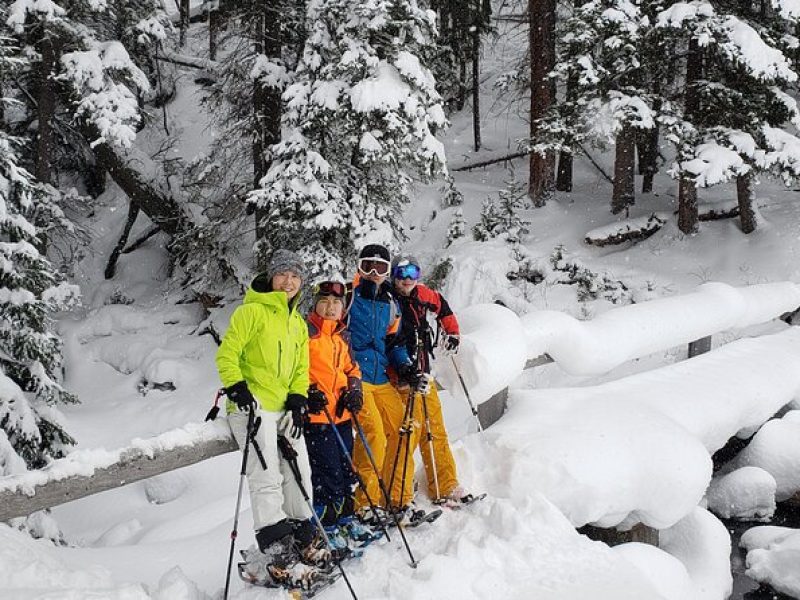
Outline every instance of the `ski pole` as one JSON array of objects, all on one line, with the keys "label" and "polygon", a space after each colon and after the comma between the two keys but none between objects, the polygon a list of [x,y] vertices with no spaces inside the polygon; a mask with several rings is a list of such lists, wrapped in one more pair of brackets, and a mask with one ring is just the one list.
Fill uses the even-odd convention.
[{"label": "ski pole", "polygon": [[[313,504],[302,482],[302,479],[297,461],[297,451],[292,447],[291,443],[283,434],[278,437],[278,446],[283,456],[291,470],[296,483],[311,513],[312,517],[326,544],[329,549],[334,550],[326,531],[319,517],[314,509]],[[345,572],[340,560],[333,558],[354,600],[358,600],[357,596]]]},{"label": "ski pole", "polygon": [[409,545],[402,526],[395,512],[391,508],[391,499],[383,479],[377,466],[375,459],[360,423],[356,413],[351,413],[356,430],[363,445],[370,463],[375,473],[382,493],[388,508],[387,509],[399,531],[403,542],[411,561],[412,568],[416,568],[418,564]]},{"label": "ski pole", "polygon": [[[390,477],[389,485],[390,497],[392,493],[393,495],[395,478],[404,436],[408,435],[410,441],[410,429],[407,427],[411,419],[411,415],[408,411],[411,409],[415,391],[412,386],[410,390],[409,395],[405,404],[403,418],[398,431],[398,443],[395,454]],[[399,501],[402,502],[403,491],[401,488],[401,496]],[[393,502],[390,502],[389,506],[393,507]]]},{"label": "ski pole", "polygon": [[255,410],[251,407],[248,411],[247,429],[244,447],[242,450],[242,459],[240,475],[233,528],[230,535],[231,539],[224,594],[224,600],[227,600],[230,586],[230,578],[236,539],[238,535],[238,524],[244,483],[246,476],[246,470],[249,454],[249,449],[251,441],[256,447],[254,437],[260,425],[260,418],[255,420]]},{"label": "ski pole", "polygon": [[472,401],[467,387],[460,370],[455,360],[455,356],[451,354],[450,357],[467,400],[469,404],[471,411],[476,420],[479,432],[483,433],[483,428],[476,408]]},{"label": "ski pole", "polygon": [[431,464],[433,473],[435,492],[436,497],[434,503],[438,503],[441,499],[436,460],[435,455],[428,408],[427,403],[427,394],[421,394],[422,399],[427,438],[431,460]]},{"label": "ski pole", "polygon": [[[399,501],[402,508],[403,504],[403,500],[405,495],[405,487],[407,480],[407,473],[409,462],[411,435],[413,431],[413,426],[414,404],[416,400],[416,391],[412,388],[409,400],[409,420],[406,429],[406,445],[404,455],[404,462],[400,484],[400,496]],[[399,443],[403,443],[401,439]]]},{"label": "ski pole", "polygon": [[[367,490],[366,485],[361,476],[358,472],[353,460],[352,455],[348,449],[342,436],[333,420],[333,419],[326,405],[323,409],[326,417],[336,437],[343,455],[348,461],[350,468],[362,490],[363,490],[373,514],[377,515],[377,508]],[[382,519],[378,519],[387,541],[391,541],[386,525]]]}]

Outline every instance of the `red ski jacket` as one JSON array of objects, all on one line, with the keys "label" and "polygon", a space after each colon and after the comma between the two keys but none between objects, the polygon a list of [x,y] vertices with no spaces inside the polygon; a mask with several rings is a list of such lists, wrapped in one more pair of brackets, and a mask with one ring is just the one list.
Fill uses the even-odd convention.
[{"label": "red ski jacket", "polygon": [[[402,311],[401,327],[406,343],[407,351],[413,362],[426,372],[430,372],[430,360],[433,356],[434,336],[427,318],[429,312],[434,315],[441,329],[449,335],[459,335],[459,327],[457,319],[446,300],[440,293],[429,288],[422,283],[418,283],[409,295],[396,294]],[[417,352],[421,348],[423,352]]]}]

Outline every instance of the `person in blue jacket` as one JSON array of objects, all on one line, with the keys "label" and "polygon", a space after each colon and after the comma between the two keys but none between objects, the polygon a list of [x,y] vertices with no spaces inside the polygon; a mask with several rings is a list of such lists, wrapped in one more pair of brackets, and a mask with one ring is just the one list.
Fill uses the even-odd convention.
[{"label": "person in blue jacket", "polygon": [[[355,497],[355,505],[364,522],[374,523],[379,516],[370,514],[365,491],[376,505],[392,510],[409,508],[413,498],[414,452],[419,438],[421,418],[421,404],[416,402],[409,424],[410,450],[405,452],[406,441],[400,434],[410,396],[404,399],[392,384],[387,369],[393,368],[400,380],[410,384],[413,390],[430,383],[428,378],[413,366],[401,336],[400,311],[388,279],[390,272],[390,254],[386,247],[371,243],[361,250],[358,262],[358,272],[353,282],[346,320],[354,356],[361,370],[362,376],[363,406],[359,414],[359,420],[375,461],[386,485],[390,487],[391,506],[387,506],[362,440],[357,438],[353,459],[367,490],[359,489]],[[395,460],[401,439],[402,443],[396,467]],[[403,482],[404,460],[406,477]]]}]

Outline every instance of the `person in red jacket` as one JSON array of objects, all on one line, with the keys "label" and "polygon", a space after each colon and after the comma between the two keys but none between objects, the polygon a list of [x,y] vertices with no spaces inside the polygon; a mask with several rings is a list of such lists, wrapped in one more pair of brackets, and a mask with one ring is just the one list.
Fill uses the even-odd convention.
[{"label": "person in red jacket", "polygon": [[[426,374],[430,373],[431,362],[434,346],[434,336],[428,321],[428,313],[434,316],[444,337],[443,345],[446,352],[457,352],[460,340],[458,322],[448,303],[441,294],[420,283],[421,272],[419,261],[411,255],[400,255],[392,261],[392,277],[402,313],[401,324],[408,354],[417,368]],[[431,385],[428,392],[421,395],[428,417],[433,449],[431,454],[431,443],[428,439],[428,425],[423,422],[419,443],[427,480],[429,497],[436,503],[458,503],[469,502],[472,498],[459,483],[454,459],[451,451],[443,417],[441,403],[435,385]],[[408,394],[408,386],[398,388],[402,394]]]},{"label": "person in red jacket", "polygon": [[[365,541],[373,536],[373,532],[355,520],[353,490],[355,479],[348,456],[353,454],[353,434],[351,413],[358,413],[363,405],[360,370],[351,353],[349,335],[342,320],[346,290],[345,283],[336,281],[324,281],[315,286],[312,310],[307,319],[309,334],[309,371],[308,412],[305,434],[309,457],[313,490],[314,508],[332,540],[336,543],[349,538],[357,542]],[[347,455],[342,448],[339,437],[347,450]],[[328,416],[334,421],[332,426]]]}]

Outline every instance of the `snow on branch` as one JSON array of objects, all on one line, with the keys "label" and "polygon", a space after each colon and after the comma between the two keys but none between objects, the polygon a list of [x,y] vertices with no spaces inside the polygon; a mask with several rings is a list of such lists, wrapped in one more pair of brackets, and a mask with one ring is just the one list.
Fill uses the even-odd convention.
[{"label": "snow on branch", "polygon": [[149,91],[150,87],[147,77],[133,62],[124,46],[119,41],[100,42],[88,41],[89,50],[65,53],[61,60],[65,73],[59,77],[71,83],[78,98],[76,113],[91,121],[99,130],[100,138],[93,141],[94,145],[105,141],[125,147],[130,147],[135,139],[137,126],[140,119],[137,99],[128,83],[143,92]]}]

